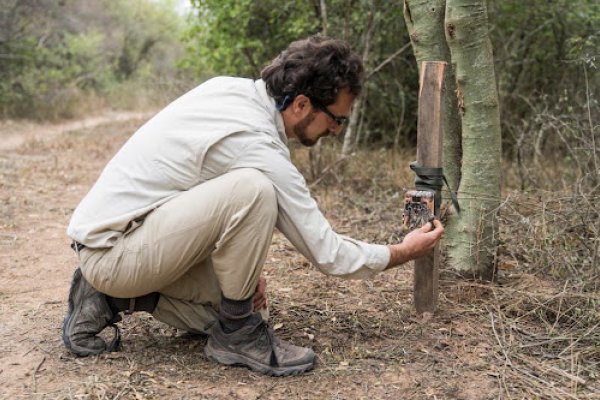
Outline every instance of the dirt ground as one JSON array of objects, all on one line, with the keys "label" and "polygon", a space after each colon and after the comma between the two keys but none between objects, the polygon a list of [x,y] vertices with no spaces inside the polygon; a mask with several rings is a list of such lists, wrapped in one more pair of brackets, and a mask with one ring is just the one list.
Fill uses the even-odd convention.
[{"label": "dirt ground", "polygon": [[[109,124],[95,123],[79,126],[54,126],[52,135],[44,135],[45,126],[31,126],[21,131],[1,126],[0,140],[6,144],[0,148],[0,398],[5,399],[459,399],[600,398],[594,375],[580,375],[577,362],[569,369],[546,363],[544,367],[520,367],[528,364],[510,353],[510,340],[520,332],[510,328],[494,298],[527,291],[529,286],[546,287],[538,278],[505,273],[496,285],[468,282],[444,272],[441,278],[439,311],[429,318],[417,316],[412,307],[412,273],[410,265],[384,273],[369,281],[347,281],[324,276],[299,255],[280,234],[276,234],[264,270],[268,280],[272,323],[280,337],[314,349],[319,362],[314,370],[304,375],[287,378],[264,377],[244,368],[221,366],[207,360],[202,351],[207,338],[187,334],[160,323],[147,314],[127,315],[122,323],[122,351],[78,359],[64,349],[60,335],[70,279],[77,262],[64,232],[71,214],[112,155],[142,121],[126,118]],[[400,209],[388,205],[379,211],[368,204],[369,182],[356,182],[361,197],[345,187],[320,186],[314,190],[325,213],[339,232],[367,240],[387,241],[400,220]],[[519,325],[518,329],[536,335],[535,327]],[[17,132],[24,139],[14,139]]]}]

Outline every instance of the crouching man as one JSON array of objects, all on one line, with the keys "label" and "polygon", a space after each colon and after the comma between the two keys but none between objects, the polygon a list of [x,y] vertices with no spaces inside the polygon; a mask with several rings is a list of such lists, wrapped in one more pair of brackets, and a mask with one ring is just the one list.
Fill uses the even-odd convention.
[{"label": "crouching man", "polygon": [[266,301],[261,273],[275,226],[323,273],[348,278],[365,278],[420,256],[434,247],[444,230],[438,220],[408,234],[401,243],[387,246],[371,244],[336,234],[320,212],[301,174],[291,162],[287,139],[295,139],[310,147],[324,135],[339,135],[361,90],[363,67],[359,57],[344,42],[324,37],[312,37],[292,43],[262,71],[260,80],[225,77],[211,79],[176,100],[140,128],[115,155],[75,211],[67,230],[80,261],[72,279],[62,337],[68,350],[83,357],[115,348],[96,335],[105,328],[120,320],[119,312],[148,311],[157,319],[179,329],[210,334],[204,353],[211,359],[224,364],[241,364],[266,374],[280,376],[300,373],[314,367],[314,351],[277,339],[260,314]]}]

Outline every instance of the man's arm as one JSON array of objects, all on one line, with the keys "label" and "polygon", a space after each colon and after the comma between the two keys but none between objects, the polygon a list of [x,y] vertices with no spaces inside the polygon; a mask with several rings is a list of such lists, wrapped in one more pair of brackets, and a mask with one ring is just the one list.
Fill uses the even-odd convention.
[{"label": "man's arm", "polygon": [[277,194],[279,214],[276,226],[288,239],[297,250],[305,256],[323,273],[353,279],[366,279],[385,269],[390,260],[390,252],[387,246],[368,243],[337,234],[323,215],[311,195],[304,179],[290,159],[289,152],[274,141],[265,140],[265,135],[256,134],[257,138],[251,138],[252,133],[250,131],[248,143],[243,146],[244,150],[231,166],[231,168],[254,168],[264,173],[272,182]]},{"label": "man's arm", "polygon": [[[401,243],[388,246],[390,253],[390,261],[386,269],[389,269],[402,264],[406,262],[420,257],[426,254],[433,249],[444,232],[444,228],[439,220],[434,221],[414,230],[407,234]],[[431,225],[433,223],[433,230]]]},{"label": "man's arm", "polygon": [[252,137],[253,133],[248,132],[248,143],[243,144],[244,152],[232,164],[231,168],[256,168],[265,174],[273,183],[278,197],[279,215],[277,227],[292,243],[295,247],[319,268],[323,272],[329,275],[344,276],[350,278],[368,278],[376,272],[396,266],[421,256],[433,248],[443,232],[443,227],[439,221],[433,222],[436,229],[432,230],[429,223],[424,226],[409,233],[400,244],[387,246],[370,244],[336,234],[318,208],[308,189],[302,176],[293,165],[288,155],[281,153],[276,145],[264,139],[264,134],[255,134],[256,138]]}]

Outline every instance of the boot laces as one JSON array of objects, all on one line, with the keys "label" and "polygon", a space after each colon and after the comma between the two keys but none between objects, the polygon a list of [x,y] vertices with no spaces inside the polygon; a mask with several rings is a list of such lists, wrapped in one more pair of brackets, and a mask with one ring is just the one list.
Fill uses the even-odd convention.
[{"label": "boot laces", "polygon": [[270,356],[270,360],[269,362],[271,366],[278,366],[279,364],[275,351],[275,348],[278,343],[278,340],[275,336],[274,332],[265,321],[261,321],[260,323],[256,325],[252,332],[258,331],[259,342],[260,342],[268,346],[271,351]]}]

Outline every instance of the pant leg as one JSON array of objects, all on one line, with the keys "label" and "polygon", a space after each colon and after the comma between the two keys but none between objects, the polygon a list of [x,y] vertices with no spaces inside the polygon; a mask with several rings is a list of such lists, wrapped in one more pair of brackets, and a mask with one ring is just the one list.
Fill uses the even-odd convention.
[{"label": "pant leg", "polygon": [[210,257],[219,292],[231,299],[240,300],[249,298],[254,293],[271,240],[277,214],[277,203],[274,189],[270,181],[260,172],[252,169],[243,169],[231,172],[201,184],[181,194],[150,213],[139,227],[132,232],[121,237],[113,248],[107,249],[84,249],[81,253],[81,268],[84,276],[97,290],[115,297],[134,297],[157,291],[165,291],[167,296],[189,301],[190,295],[202,297],[202,289],[188,284],[184,277],[193,266],[204,265],[202,261]]},{"label": "pant leg", "polygon": [[[210,334],[210,330],[214,324],[218,321],[218,311],[214,304],[207,304],[195,303],[170,297],[165,295],[161,295],[155,310],[152,314],[156,319],[169,325],[192,333]],[[269,318],[269,308],[266,306],[258,310],[263,320],[267,322]]]},{"label": "pant leg", "polygon": [[218,308],[221,298],[220,285],[214,272],[210,256],[197,265],[193,266],[179,279],[161,290],[158,304],[152,314],[158,320],[171,326],[191,332],[208,334],[211,327],[218,319]]},{"label": "pant leg", "polygon": [[218,320],[218,313],[214,307],[210,304],[200,304],[161,295],[156,308],[152,314],[156,319],[176,328],[184,330],[188,332],[195,333],[209,334],[211,328]]}]

